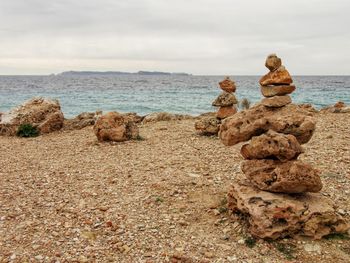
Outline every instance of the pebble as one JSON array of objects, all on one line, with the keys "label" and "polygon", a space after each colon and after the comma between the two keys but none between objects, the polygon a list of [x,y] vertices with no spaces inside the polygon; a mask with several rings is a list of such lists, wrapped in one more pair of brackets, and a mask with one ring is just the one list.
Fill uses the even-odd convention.
[{"label": "pebble", "polygon": [[245,243],[244,239],[240,239],[240,241],[239,239],[237,243],[243,245]]},{"label": "pebble", "polygon": [[321,246],[317,244],[306,244],[305,246],[304,244],[304,249],[305,251],[310,253],[314,252],[318,254],[321,254]]},{"label": "pebble", "polygon": [[229,262],[233,262],[237,261],[237,257],[235,256],[228,256],[227,259]]}]

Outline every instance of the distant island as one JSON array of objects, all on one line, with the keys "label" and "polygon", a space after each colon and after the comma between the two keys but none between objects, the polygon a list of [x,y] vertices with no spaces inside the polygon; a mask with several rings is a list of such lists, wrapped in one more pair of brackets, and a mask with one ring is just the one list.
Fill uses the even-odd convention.
[{"label": "distant island", "polygon": [[143,75],[163,75],[168,76],[172,75],[181,76],[190,76],[193,74],[183,73],[171,73],[167,72],[151,71],[140,71],[133,73],[129,72],[113,71],[67,71],[57,74],[59,76],[76,76],[95,75]]}]

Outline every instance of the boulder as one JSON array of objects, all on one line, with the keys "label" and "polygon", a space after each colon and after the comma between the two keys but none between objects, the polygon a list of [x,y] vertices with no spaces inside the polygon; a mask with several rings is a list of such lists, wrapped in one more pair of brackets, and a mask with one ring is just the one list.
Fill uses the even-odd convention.
[{"label": "boulder", "polygon": [[173,114],[165,112],[155,112],[145,116],[142,121],[142,123],[156,122],[163,121],[181,120],[186,119],[192,119],[193,117],[189,115]]},{"label": "boulder", "polygon": [[286,105],[291,103],[292,101],[290,97],[291,96],[286,95],[284,96],[276,96],[265,98],[261,101],[262,104],[267,107],[282,107]]},{"label": "boulder", "polygon": [[64,120],[64,116],[61,110],[60,104],[57,100],[53,100],[45,98],[35,98],[23,103],[23,104],[7,113],[3,113],[0,123],[0,135],[6,135],[11,136],[16,135],[17,130],[21,124],[30,124],[38,130],[40,134],[53,132],[59,130],[63,127]]},{"label": "boulder", "polygon": [[270,54],[267,58],[265,64],[265,65],[270,71],[274,71],[278,69],[278,68],[282,66],[282,62],[280,58],[275,54]]},{"label": "boulder", "polygon": [[231,106],[238,103],[238,102],[235,96],[232,94],[224,91],[213,101],[212,106],[220,107]]},{"label": "boulder", "polygon": [[272,193],[260,190],[247,184],[247,182],[240,182],[231,186],[228,195],[228,207],[232,212],[244,214],[248,219],[250,232],[255,238],[272,239],[274,240],[279,238],[304,236],[316,239],[320,239],[327,235],[335,233],[345,233],[349,229],[349,225],[344,218],[335,211],[334,205],[331,200],[317,193],[311,193],[295,195],[281,194]]},{"label": "boulder", "polygon": [[228,77],[226,77],[224,81],[219,82],[219,85],[222,90],[227,92],[232,93],[236,91],[236,86],[234,82]]},{"label": "boulder", "polygon": [[304,144],[310,140],[315,129],[316,123],[311,113],[301,108],[294,104],[289,104],[284,107],[278,108],[270,108],[258,103],[249,109],[239,112],[228,118],[223,121],[220,127],[219,136],[222,142],[226,145],[233,145],[241,142],[250,140],[253,136],[257,136],[262,134],[269,130],[281,133],[294,135],[300,144]]},{"label": "boulder", "polygon": [[285,68],[286,67],[282,66],[277,69],[278,70],[272,71],[262,77],[259,82],[261,86],[278,85],[288,85],[292,83],[293,83],[292,79],[289,73]]},{"label": "boulder", "polygon": [[295,85],[280,85],[278,86],[261,86],[261,92],[264,97],[282,96],[285,95],[290,94],[296,89]]},{"label": "boulder", "polygon": [[64,129],[67,130],[73,130],[85,128],[85,127],[94,125],[96,121],[100,116],[103,113],[101,112],[84,112],[74,117],[75,118],[65,120],[64,125]]},{"label": "boulder", "polygon": [[110,141],[121,142],[133,139],[137,139],[139,135],[138,127],[134,122],[120,114],[116,112],[110,112],[98,118],[93,128],[94,132],[97,137],[99,141]]},{"label": "boulder", "polygon": [[322,188],[322,183],[319,175],[319,171],[315,169],[310,165],[297,160],[282,162],[278,160],[264,159],[262,160],[253,160],[245,161],[242,165],[242,170],[245,175],[251,182],[255,186],[261,190],[273,192],[287,193],[319,192]]},{"label": "boulder", "polygon": [[219,119],[224,119],[235,114],[237,111],[237,109],[233,106],[227,106],[225,107],[220,107],[217,113],[216,112],[216,117]]},{"label": "boulder", "polygon": [[249,143],[242,146],[241,151],[242,156],[246,159],[277,159],[281,161],[296,159],[303,151],[303,149],[295,137],[296,136],[278,133],[270,130],[268,132],[259,136],[252,137],[251,141]]},{"label": "boulder", "polygon": [[208,116],[210,117],[205,117],[200,119],[195,122],[195,128],[198,133],[205,136],[217,135],[219,130],[220,124],[220,119],[219,121],[216,117],[212,117]]}]

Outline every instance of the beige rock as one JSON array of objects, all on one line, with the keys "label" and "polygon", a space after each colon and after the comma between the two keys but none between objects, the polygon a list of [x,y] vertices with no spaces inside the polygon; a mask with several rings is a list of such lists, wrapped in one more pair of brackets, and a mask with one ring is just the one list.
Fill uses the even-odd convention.
[{"label": "beige rock", "polygon": [[288,85],[292,83],[293,83],[292,79],[289,73],[284,67],[285,66],[282,66],[277,69],[278,70],[272,71],[262,77],[259,82],[261,84],[260,85],[264,86],[273,85],[271,86],[278,85]]},{"label": "beige rock", "polygon": [[75,118],[65,120],[64,125],[64,129],[67,130],[73,130],[85,128],[85,127],[94,125],[96,120],[101,115],[100,112],[84,112],[74,117]]},{"label": "beige rock", "polygon": [[261,102],[264,106],[269,107],[282,107],[286,105],[291,103],[292,101],[290,97],[291,96],[286,95],[284,96],[277,96],[266,98],[264,98]]},{"label": "beige rock", "polygon": [[62,112],[58,101],[44,98],[35,98],[23,103],[23,104],[7,113],[3,113],[0,124],[0,135],[6,135],[11,136],[15,135],[19,126],[23,124],[30,124],[38,129],[39,133],[48,133],[59,130],[62,128],[64,121],[64,117]]},{"label": "beige rock", "polygon": [[282,62],[280,58],[275,54],[270,54],[267,58],[265,64],[265,65],[270,71],[274,71],[278,69],[278,68],[282,66]]},{"label": "beige rock", "polygon": [[225,80],[224,80],[220,82],[219,83],[220,88],[225,91],[231,93],[236,91],[236,86],[234,82],[228,77],[226,77]]},{"label": "beige rock", "polygon": [[290,94],[296,89],[295,85],[281,85],[279,86],[261,86],[261,92],[264,97],[282,96],[283,95]]},{"label": "beige rock", "polygon": [[237,111],[237,109],[233,106],[228,106],[224,107],[220,107],[216,115],[217,118],[220,119],[224,119],[235,114]]},{"label": "beige rock", "polygon": [[238,102],[235,96],[232,94],[224,91],[213,101],[212,106],[220,107],[231,106],[238,103]]},{"label": "beige rock", "polygon": [[97,137],[99,141],[113,141],[120,142],[132,139],[136,139],[139,134],[138,128],[134,122],[128,119],[121,114],[115,112],[111,112],[99,117],[94,126],[94,132]]},{"label": "beige rock", "polygon": [[165,112],[155,112],[145,116],[142,121],[142,123],[156,122],[163,121],[181,120],[186,119],[192,119],[193,117],[189,115],[173,114]]},{"label": "beige rock", "polygon": [[223,121],[220,127],[219,136],[222,142],[226,145],[233,145],[241,142],[250,140],[253,136],[257,136],[262,134],[269,130],[272,130],[281,133],[294,135],[301,144],[308,142],[310,140],[315,129],[315,121],[310,112],[306,111],[294,104],[289,104],[284,107],[278,108],[269,108],[261,104],[257,104],[249,109],[244,111],[239,112]]},{"label": "beige rock", "polygon": [[216,117],[212,117],[208,116],[210,117],[205,117],[200,119],[195,122],[195,128],[198,133],[205,136],[217,135],[219,130],[220,124],[220,119],[219,121]]},{"label": "beige rock", "polygon": [[242,146],[241,151],[242,156],[246,159],[266,159],[271,158],[278,159],[282,161],[296,159],[303,151],[303,149],[295,137],[296,136],[278,133],[270,130],[268,132],[259,136],[252,137],[251,141],[249,143]]},{"label": "beige rock", "polygon": [[314,239],[320,239],[324,236],[334,233],[344,233],[349,229],[349,225],[343,217],[336,213],[332,201],[317,193],[311,194],[312,193],[296,195],[279,194],[262,191],[247,184],[247,183],[240,182],[233,185],[228,194],[228,208],[233,212],[238,212],[247,216],[249,223],[249,230],[252,235],[257,238],[276,239],[291,236],[291,237],[302,236],[310,237]]},{"label": "beige rock", "polygon": [[298,108],[299,107],[302,109],[312,113],[318,113],[319,111],[313,107],[310,103],[306,103],[302,104],[298,104]]},{"label": "beige rock", "polygon": [[319,175],[319,171],[315,169],[310,165],[297,160],[283,162],[276,160],[264,159],[262,160],[253,160],[245,161],[242,165],[242,170],[246,177],[259,189],[272,192],[287,193],[319,192],[322,188],[322,183]]},{"label": "beige rock", "polygon": [[320,110],[321,113],[346,113],[350,112],[350,106],[347,106],[344,102],[340,101],[335,104],[336,105],[330,106],[325,107]]}]

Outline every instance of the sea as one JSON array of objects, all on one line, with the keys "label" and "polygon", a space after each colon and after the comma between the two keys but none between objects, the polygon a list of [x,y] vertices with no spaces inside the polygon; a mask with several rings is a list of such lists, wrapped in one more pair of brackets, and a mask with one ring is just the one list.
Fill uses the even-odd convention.
[{"label": "sea", "polygon": [[[36,97],[47,97],[59,100],[63,112],[66,118],[71,118],[83,112],[93,112],[99,110],[105,111],[135,112],[141,115],[162,111],[174,113],[195,115],[216,110],[211,105],[212,101],[221,93],[218,84],[226,76],[168,75],[138,75],[94,75],[72,76],[60,75],[38,76],[0,76],[0,112],[5,112],[29,99]],[[350,105],[350,76],[292,76],[297,89],[291,96],[294,103],[311,103],[314,107],[319,109],[325,106],[334,104],[340,100]],[[253,104],[262,99],[258,82],[260,76],[230,76],[237,84],[236,98],[240,101],[245,98]]]}]

